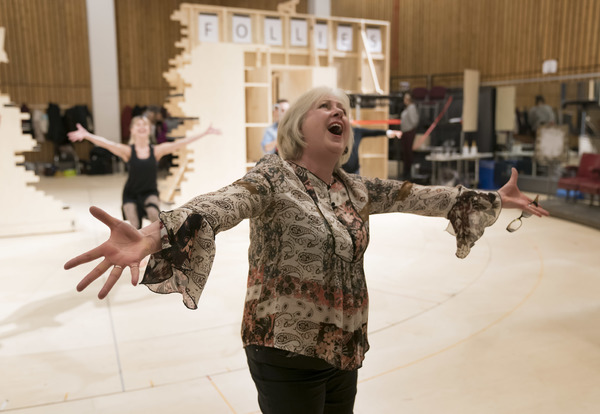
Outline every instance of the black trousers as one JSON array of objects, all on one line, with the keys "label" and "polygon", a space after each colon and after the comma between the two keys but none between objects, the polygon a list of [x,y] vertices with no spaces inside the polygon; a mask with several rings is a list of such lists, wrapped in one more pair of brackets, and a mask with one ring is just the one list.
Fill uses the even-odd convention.
[{"label": "black trousers", "polygon": [[258,401],[262,414],[352,414],[357,388],[357,370],[347,371],[336,368],[322,360],[272,348],[251,345],[245,348],[251,375],[258,390]]}]

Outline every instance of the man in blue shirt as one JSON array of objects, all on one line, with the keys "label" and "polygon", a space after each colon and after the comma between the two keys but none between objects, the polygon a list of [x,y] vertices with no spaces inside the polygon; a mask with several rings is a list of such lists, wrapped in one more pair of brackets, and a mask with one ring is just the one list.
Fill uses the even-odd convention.
[{"label": "man in blue shirt", "polygon": [[277,137],[277,133],[278,123],[282,116],[286,112],[290,105],[287,99],[279,99],[274,106],[273,111],[273,119],[274,123],[268,127],[266,129],[263,135],[263,138],[261,142],[261,146],[264,154],[271,154],[276,153]]}]

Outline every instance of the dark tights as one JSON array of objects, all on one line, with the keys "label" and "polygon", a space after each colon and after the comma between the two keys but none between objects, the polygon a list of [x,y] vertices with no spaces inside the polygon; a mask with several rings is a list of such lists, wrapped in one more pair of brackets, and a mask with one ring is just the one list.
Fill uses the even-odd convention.
[{"label": "dark tights", "polygon": [[[151,195],[146,198],[144,203],[144,207],[146,216],[152,222],[158,221],[159,216],[159,207],[160,203],[159,198],[155,195]],[[135,228],[140,229],[141,227],[141,219],[138,215],[137,205],[132,202],[128,202],[123,205],[123,211],[126,220],[130,222]]]}]

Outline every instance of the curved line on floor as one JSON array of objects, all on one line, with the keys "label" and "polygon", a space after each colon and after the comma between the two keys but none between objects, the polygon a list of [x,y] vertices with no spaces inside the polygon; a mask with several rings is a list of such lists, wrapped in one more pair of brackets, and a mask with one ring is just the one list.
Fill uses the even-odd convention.
[{"label": "curved line on floor", "polygon": [[[460,289],[450,295],[445,299],[439,302],[435,301],[435,304],[430,307],[397,321],[388,324],[378,329],[369,332],[369,337],[403,323],[416,318],[435,309],[460,295],[460,294],[468,289],[480,280],[483,276],[492,259],[492,255],[490,252],[487,258],[485,267],[479,274]],[[492,248],[486,239],[486,244],[488,247],[488,252]],[[418,300],[423,300],[418,298],[412,298]]]},{"label": "curved line on floor", "polygon": [[360,380],[359,383],[364,383],[399,370],[416,364],[439,355],[464,343],[481,334],[510,316],[525,303],[527,302],[537,289],[541,283],[544,273],[544,262],[538,247],[534,245],[533,247],[536,251],[540,260],[540,268],[536,282],[526,296],[517,304],[511,309],[500,317],[479,330],[460,340],[435,352],[429,354],[415,360]]}]

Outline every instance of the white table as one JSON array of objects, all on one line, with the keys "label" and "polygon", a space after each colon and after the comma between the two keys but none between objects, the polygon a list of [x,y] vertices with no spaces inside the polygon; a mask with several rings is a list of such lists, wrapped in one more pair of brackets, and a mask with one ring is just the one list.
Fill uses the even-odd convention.
[{"label": "white table", "polygon": [[525,158],[532,158],[532,176],[536,176],[537,166],[536,162],[535,153],[533,150],[529,151],[525,150],[514,150],[512,151],[499,151],[495,153],[495,157],[500,158],[508,159]]},{"label": "white table", "polygon": [[477,187],[479,182],[479,161],[482,159],[493,158],[494,154],[492,153],[484,153],[464,154],[460,153],[448,154],[438,154],[432,153],[424,158],[432,163],[432,184],[438,184],[442,181],[439,175],[442,169],[437,167],[438,163],[445,163],[457,162],[457,169],[458,173],[463,175],[463,177],[468,177],[469,172],[468,163],[470,161],[474,162],[475,170],[475,176],[473,181],[474,187]]}]

